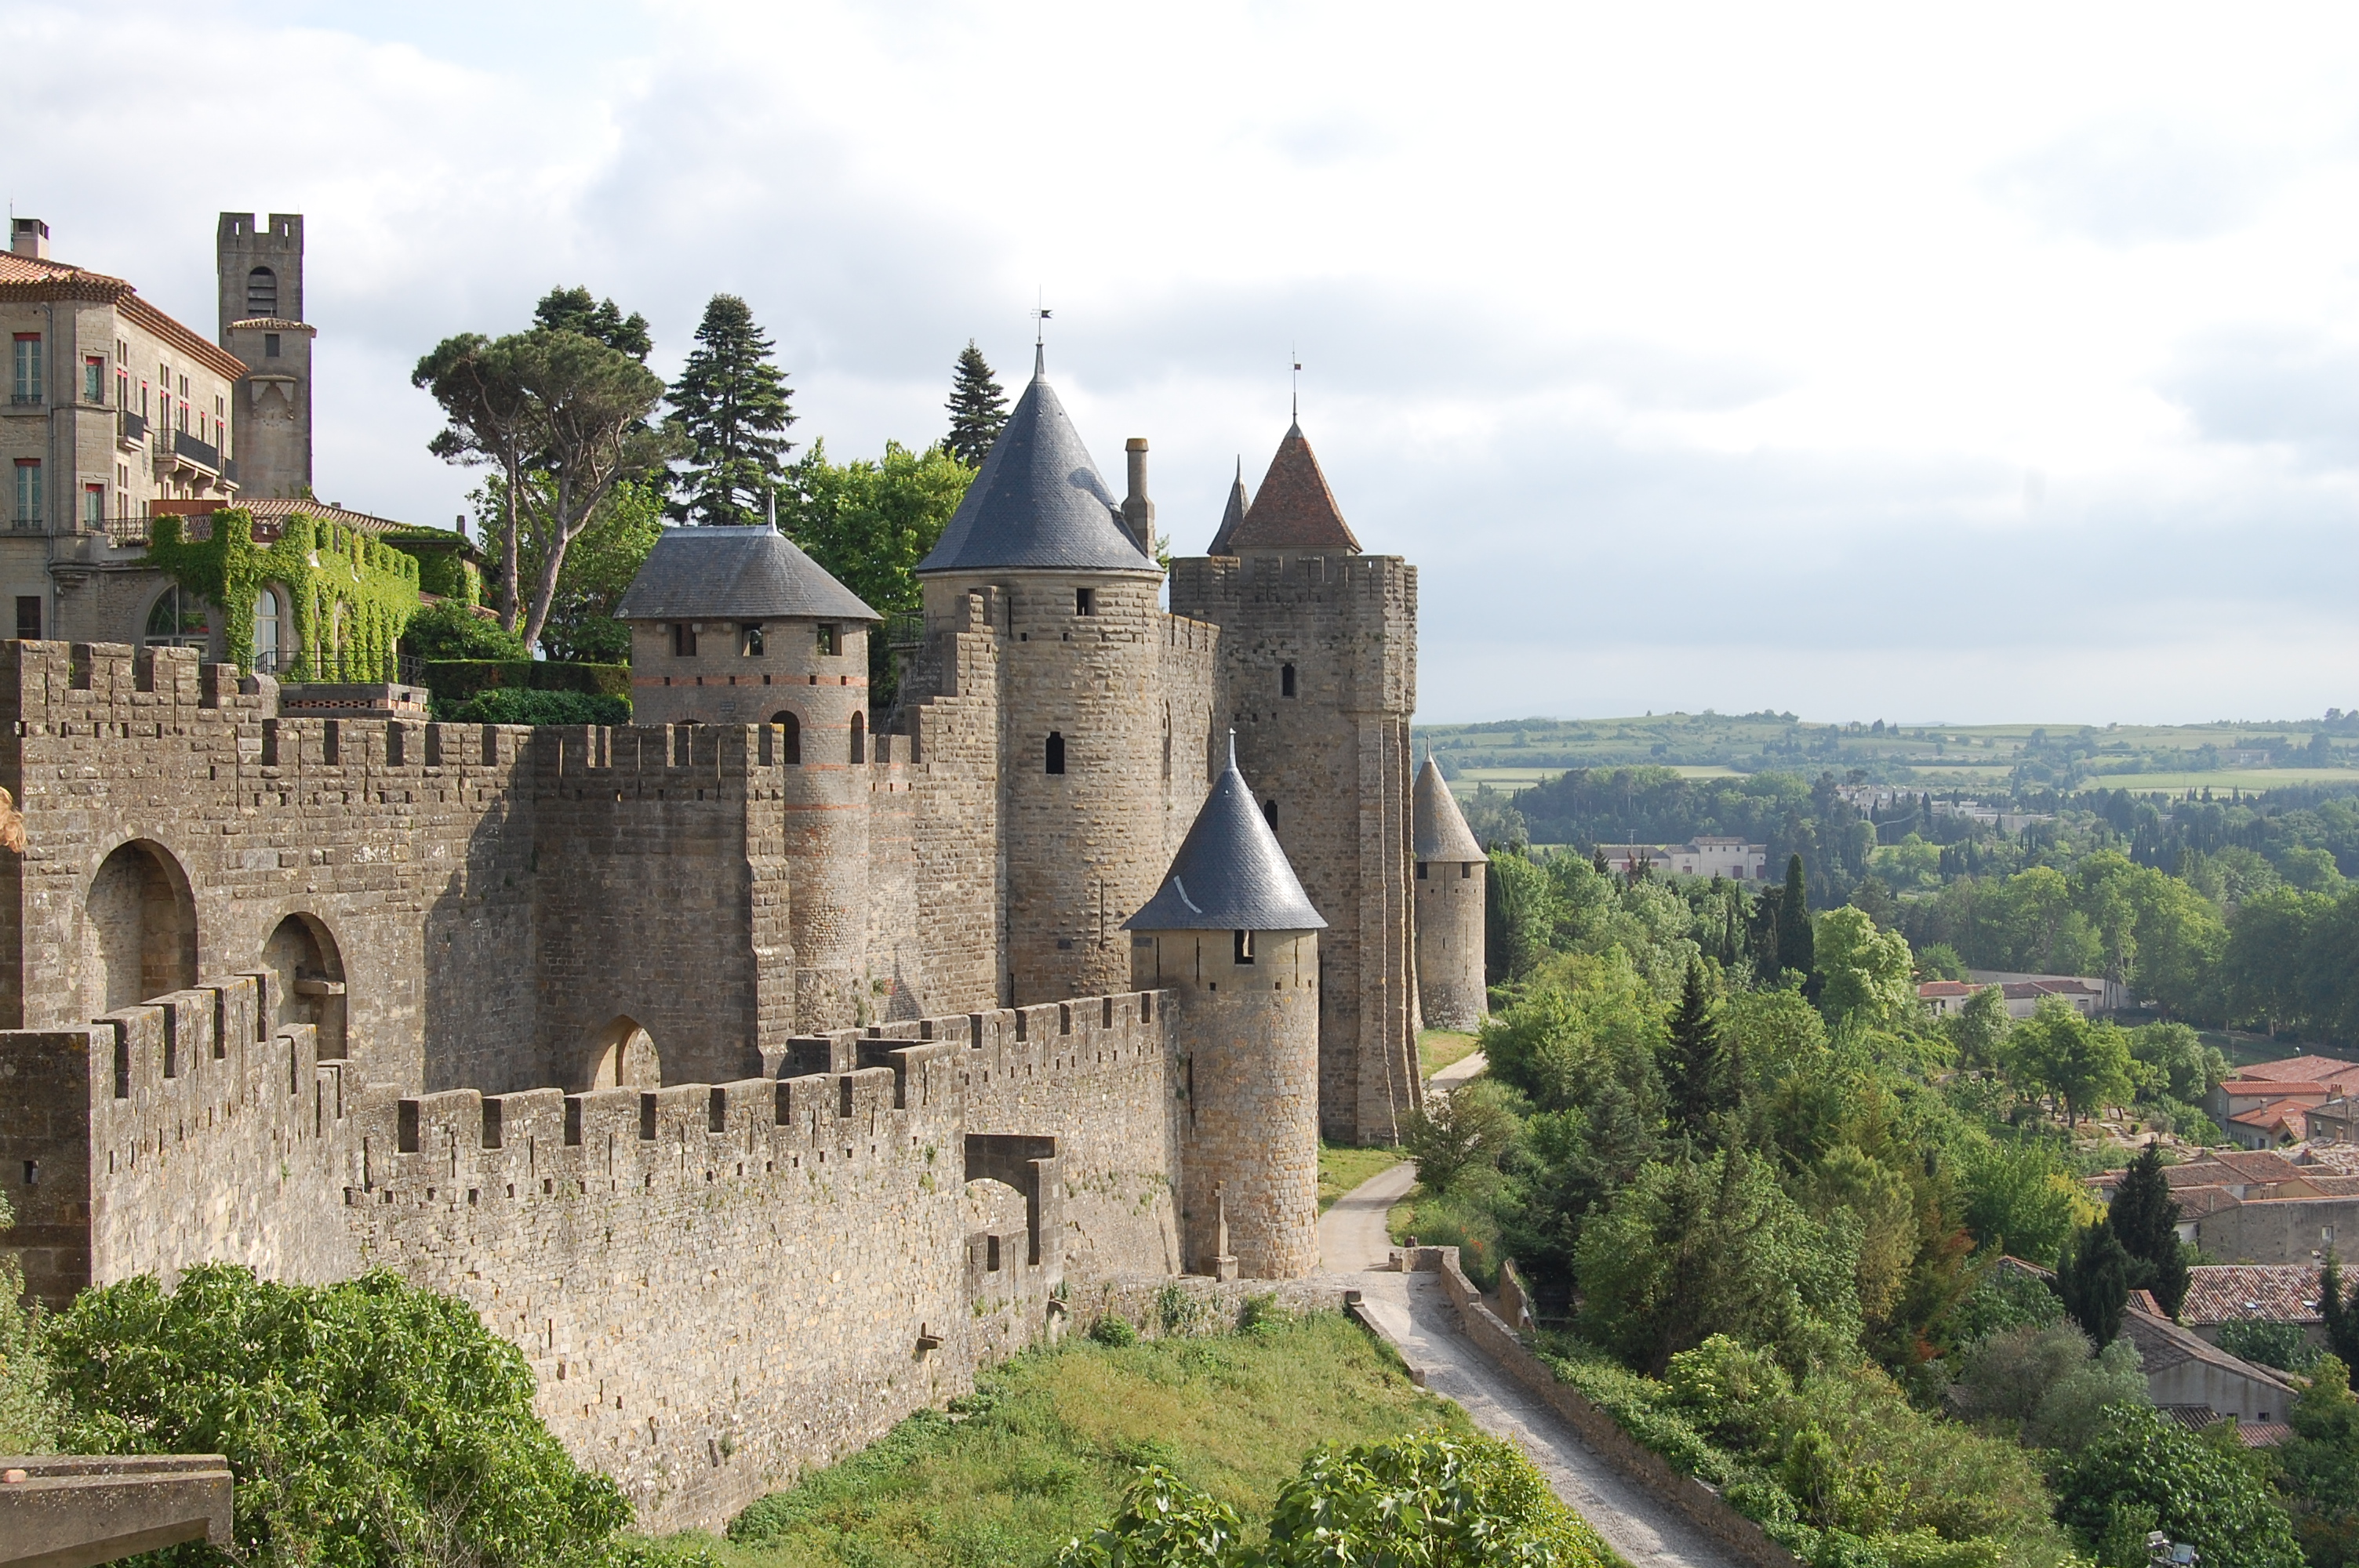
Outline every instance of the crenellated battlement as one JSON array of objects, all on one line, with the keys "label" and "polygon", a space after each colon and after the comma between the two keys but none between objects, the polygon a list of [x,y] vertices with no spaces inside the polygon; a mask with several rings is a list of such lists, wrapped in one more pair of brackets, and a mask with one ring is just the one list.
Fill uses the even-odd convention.
[{"label": "crenellated battlement", "polygon": [[1171,579],[1174,608],[1220,604],[1358,605],[1414,613],[1417,568],[1399,557],[1338,554],[1257,554],[1249,556],[1191,557],[1173,561]]}]

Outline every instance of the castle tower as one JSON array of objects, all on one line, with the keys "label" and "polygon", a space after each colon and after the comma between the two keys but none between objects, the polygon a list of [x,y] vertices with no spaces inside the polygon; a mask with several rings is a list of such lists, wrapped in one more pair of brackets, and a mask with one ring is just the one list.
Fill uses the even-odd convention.
[{"label": "castle tower", "polygon": [[221,213],[216,237],[221,345],[246,365],[248,373],[235,389],[232,427],[240,494],[252,498],[289,498],[309,493],[312,480],[311,395],[312,327],[303,321],[303,220],[300,214],[272,213],[263,226],[250,213]]},{"label": "castle tower", "polygon": [[1461,1031],[1475,1030],[1487,1011],[1484,980],[1484,931],[1487,860],[1430,754],[1416,779],[1413,807],[1414,899],[1418,990],[1424,1026]]},{"label": "castle tower", "polygon": [[767,746],[784,762],[783,827],[797,1031],[807,1034],[870,1022],[860,1011],[865,994],[872,740],[867,733],[867,638],[877,613],[775,528],[765,526],[666,528],[614,612],[631,626],[634,719],[638,725],[765,725]]},{"label": "castle tower", "polygon": [[1157,695],[1163,665],[1160,569],[1143,551],[1062,407],[1036,353],[1035,374],[933,552],[918,567],[929,628],[956,626],[971,594],[995,606],[1000,651],[999,872],[1005,950],[1002,1000],[1011,1006],[1123,989],[1130,976],[1119,925],[1153,894],[1165,861],[1162,706]]},{"label": "castle tower", "polygon": [[1409,725],[1415,704],[1417,569],[1398,557],[1363,555],[1298,424],[1288,430],[1249,506],[1241,481],[1234,486],[1212,556],[1173,563],[1171,611],[1219,626],[1218,708],[1235,728],[1237,753],[1261,794],[1264,815],[1330,927],[1321,946],[1320,1108],[1321,1134],[1339,1142],[1391,1143],[1422,1093],[1414,1044]]},{"label": "castle tower", "polygon": [[1182,1131],[1180,1199],[1183,1266],[1193,1272],[1273,1279],[1301,1277],[1318,1268],[1317,1216],[1320,934],[1327,924],[1309,899],[1237,766],[1233,736],[1227,769],[1213,785],[1155,898],[1130,919],[1132,986],[1171,992],[1176,1038],[1186,1042],[1187,1119]]}]

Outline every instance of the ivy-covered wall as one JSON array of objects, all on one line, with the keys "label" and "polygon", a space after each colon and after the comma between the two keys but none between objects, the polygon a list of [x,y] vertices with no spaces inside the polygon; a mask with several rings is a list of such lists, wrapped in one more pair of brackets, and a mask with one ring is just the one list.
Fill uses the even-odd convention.
[{"label": "ivy-covered wall", "polygon": [[245,673],[253,671],[255,604],[264,587],[276,584],[289,599],[293,642],[279,673],[288,682],[376,682],[397,678],[397,640],[419,605],[419,561],[352,529],[299,513],[287,516],[278,540],[265,546],[254,539],[252,515],[241,508],[213,513],[208,538],[189,539],[179,517],[155,518],[146,563],[171,576],[184,590],[201,595],[223,611],[228,655]]}]

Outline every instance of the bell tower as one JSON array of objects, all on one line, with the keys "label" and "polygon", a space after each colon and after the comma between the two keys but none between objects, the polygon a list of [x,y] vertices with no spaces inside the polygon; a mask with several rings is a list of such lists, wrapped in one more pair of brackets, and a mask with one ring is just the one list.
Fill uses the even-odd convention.
[{"label": "bell tower", "polygon": [[312,480],[311,393],[312,327],[303,321],[303,217],[275,212],[262,224],[251,213],[221,213],[216,235],[221,344],[248,367],[234,398],[232,453],[240,493],[252,498],[288,498],[310,493]]}]

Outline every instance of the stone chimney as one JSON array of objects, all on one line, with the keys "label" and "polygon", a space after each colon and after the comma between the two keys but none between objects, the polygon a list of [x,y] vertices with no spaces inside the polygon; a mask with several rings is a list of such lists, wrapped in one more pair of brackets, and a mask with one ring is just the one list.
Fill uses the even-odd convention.
[{"label": "stone chimney", "polygon": [[1144,554],[1153,558],[1155,542],[1154,528],[1155,507],[1147,495],[1147,440],[1143,438],[1130,438],[1125,444],[1127,465],[1127,493],[1121,509],[1125,525]]},{"label": "stone chimney", "polygon": [[32,218],[15,218],[12,224],[11,246],[13,254],[36,259],[47,259],[49,255],[49,227],[44,221]]}]

